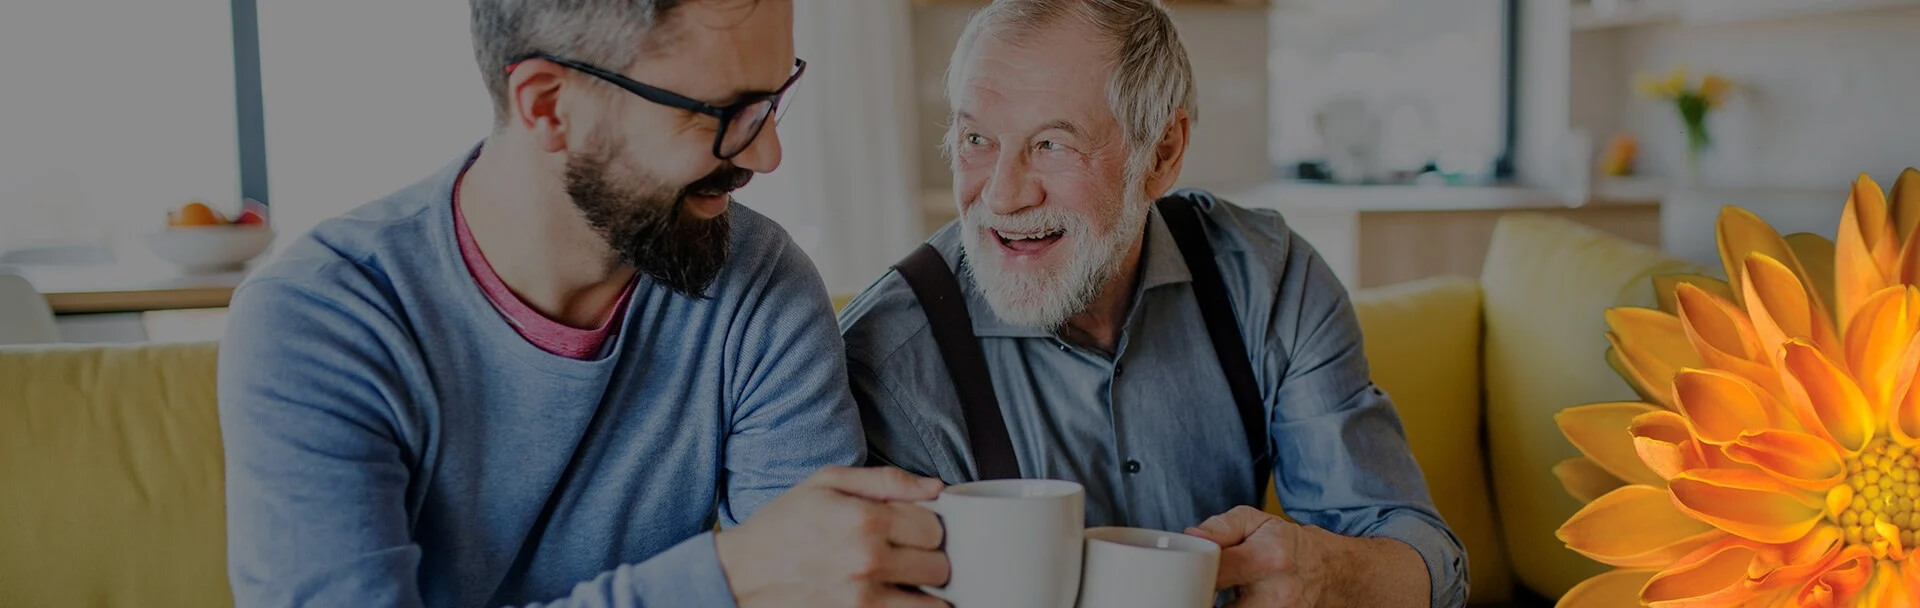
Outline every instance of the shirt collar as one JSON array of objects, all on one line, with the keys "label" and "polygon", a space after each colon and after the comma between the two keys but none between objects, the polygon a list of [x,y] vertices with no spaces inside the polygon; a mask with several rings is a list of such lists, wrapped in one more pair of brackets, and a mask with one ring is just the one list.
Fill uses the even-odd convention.
[{"label": "shirt collar", "polygon": [[[1191,282],[1192,275],[1179,249],[1163,219],[1159,207],[1155,205],[1150,208],[1142,256],[1140,281],[1133,298],[1134,306],[1138,306],[1142,294],[1149,290],[1168,285]],[[1003,321],[994,313],[984,294],[966,270],[963,262],[953,270],[961,282],[975,337],[1028,337],[1045,338],[1056,337],[1052,333],[1036,328],[1017,325]]]}]

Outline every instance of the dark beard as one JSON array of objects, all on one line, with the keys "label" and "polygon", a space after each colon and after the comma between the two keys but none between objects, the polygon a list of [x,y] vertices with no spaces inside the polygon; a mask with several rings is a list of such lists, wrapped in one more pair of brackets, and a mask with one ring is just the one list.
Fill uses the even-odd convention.
[{"label": "dark beard", "polygon": [[651,183],[629,188],[616,184],[609,172],[613,160],[604,152],[578,155],[569,160],[566,174],[567,190],[573,202],[622,263],[629,265],[670,289],[694,298],[704,298],[724,266],[729,250],[730,214],[725,213],[710,219],[693,218],[684,211],[687,192],[724,192],[739,188],[751,177],[751,171],[728,165],[674,193]]}]

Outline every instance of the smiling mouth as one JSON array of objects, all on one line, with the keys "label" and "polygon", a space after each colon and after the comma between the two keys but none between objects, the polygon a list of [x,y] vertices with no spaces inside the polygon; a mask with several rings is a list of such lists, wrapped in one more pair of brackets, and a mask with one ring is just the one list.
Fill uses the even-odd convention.
[{"label": "smiling mouth", "polygon": [[1036,254],[1044,251],[1059,241],[1066,231],[1059,229],[1024,232],[1005,231],[995,229],[990,231],[1003,249],[1016,254]]}]

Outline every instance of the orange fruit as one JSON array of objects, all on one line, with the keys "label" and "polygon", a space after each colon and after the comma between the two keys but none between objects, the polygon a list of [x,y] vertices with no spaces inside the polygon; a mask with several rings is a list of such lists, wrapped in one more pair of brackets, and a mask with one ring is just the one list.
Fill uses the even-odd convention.
[{"label": "orange fruit", "polygon": [[171,226],[204,226],[221,225],[228,222],[219,214],[203,203],[197,201],[186,204],[171,218]]}]

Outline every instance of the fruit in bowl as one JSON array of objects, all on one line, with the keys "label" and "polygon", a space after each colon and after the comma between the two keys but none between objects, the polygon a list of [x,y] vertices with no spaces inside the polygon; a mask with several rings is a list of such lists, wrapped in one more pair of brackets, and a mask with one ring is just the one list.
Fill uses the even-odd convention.
[{"label": "fruit in bowl", "polygon": [[202,202],[194,201],[167,213],[167,227],[163,230],[143,235],[148,248],[161,258],[180,265],[189,273],[235,271],[265,251],[273,240],[274,233],[267,224],[266,207],[249,199],[238,217],[232,220]]}]

